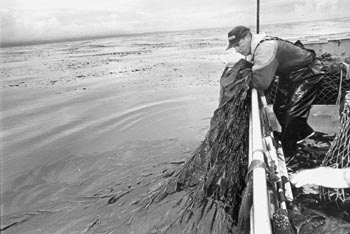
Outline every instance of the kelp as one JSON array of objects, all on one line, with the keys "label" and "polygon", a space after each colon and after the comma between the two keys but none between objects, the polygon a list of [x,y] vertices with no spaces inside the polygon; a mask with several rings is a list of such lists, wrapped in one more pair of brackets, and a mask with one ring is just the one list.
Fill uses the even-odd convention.
[{"label": "kelp", "polygon": [[251,64],[242,58],[232,67],[227,65],[219,81],[221,86],[219,104],[210,121],[210,127],[204,139],[193,153],[190,159],[177,169],[156,189],[138,203],[139,208],[133,216],[145,209],[151,209],[152,205],[158,204],[176,193],[185,192],[175,206],[181,206],[180,210],[170,220],[167,225],[162,224],[161,233],[167,233],[176,225],[180,225],[183,233],[203,233],[203,229],[210,233],[228,232],[232,231],[237,223],[238,215],[242,197],[248,165],[248,136],[250,103],[248,98],[249,82],[251,75]]}]

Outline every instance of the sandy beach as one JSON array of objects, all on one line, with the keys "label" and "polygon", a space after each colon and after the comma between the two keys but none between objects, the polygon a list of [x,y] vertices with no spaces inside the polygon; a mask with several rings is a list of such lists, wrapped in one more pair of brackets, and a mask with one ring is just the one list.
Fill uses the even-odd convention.
[{"label": "sandy beach", "polygon": [[[226,50],[226,34],[214,29],[210,31],[201,30],[188,32],[157,33],[123,37],[30,46],[4,48],[1,52],[2,65],[1,102],[2,153],[1,160],[1,227],[4,233],[48,233],[52,234],[77,233],[156,233],[151,226],[162,218],[149,220],[145,217],[139,227],[121,225],[129,213],[131,205],[136,198],[154,188],[159,182],[157,178],[188,159],[208,131],[210,118],[218,104],[220,76],[227,63],[237,61],[241,56]],[[327,115],[332,126],[337,126],[338,117]]]}]

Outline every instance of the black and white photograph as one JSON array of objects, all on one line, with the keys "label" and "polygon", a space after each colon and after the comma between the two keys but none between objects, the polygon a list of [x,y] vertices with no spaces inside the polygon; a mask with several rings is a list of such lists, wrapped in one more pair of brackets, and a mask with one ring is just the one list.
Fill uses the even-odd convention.
[{"label": "black and white photograph", "polygon": [[0,101],[0,171],[1,233],[8,234],[350,234],[350,1],[346,0],[215,0],[59,0],[1,0],[0,5],[0,72],[1,76]]}]

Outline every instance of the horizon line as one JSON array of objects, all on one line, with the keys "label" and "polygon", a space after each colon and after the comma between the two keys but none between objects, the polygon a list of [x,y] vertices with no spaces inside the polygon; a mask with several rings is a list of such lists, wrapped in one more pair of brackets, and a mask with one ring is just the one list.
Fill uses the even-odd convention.
[{"label": "horizon line", "polygon": [[[140,36],[140,35],[169,33],[176,32],[196,31],[199,30],[209,30],[229,28],[231,26],[223,26],[221,27],[209,27],[189,29],[154,31],[145,32],[131,33],[117,33],[109,34],[91,35],[75,37],[67,37],[55,39],[31,40],[25,40],[13,42],[4,42],[0,41],[0,48],[5,48],[23,46],[27,46],[47,44],[51,44],[69,42],[89,40],[99,39],[103,39],[121,37]],[[331,18],[319,20],[292,21],[279,23],[264,23],[259,26],[268,25],[280,24],[297,23],[309,22],[318,21],[325,21],[329,20],[336,19],[350,18],[350,17],[337,17],[335,18]],[[246,25],[250,28],[255,28],[257,25]]]}]

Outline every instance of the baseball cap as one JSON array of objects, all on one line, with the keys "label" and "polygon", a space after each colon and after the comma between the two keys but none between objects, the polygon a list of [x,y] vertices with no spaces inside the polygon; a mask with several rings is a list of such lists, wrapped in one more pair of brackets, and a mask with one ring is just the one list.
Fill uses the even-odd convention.
[{"label": "baseball cap", "polygon": [[228,33],[229,46],[225,49],[227,50],[237,45],[239,41],[247,35],[250,30],[250,29],[244,26],[238,26],[234,28]]}]

